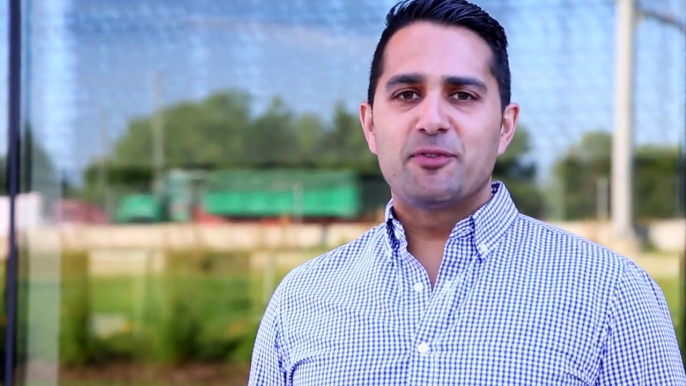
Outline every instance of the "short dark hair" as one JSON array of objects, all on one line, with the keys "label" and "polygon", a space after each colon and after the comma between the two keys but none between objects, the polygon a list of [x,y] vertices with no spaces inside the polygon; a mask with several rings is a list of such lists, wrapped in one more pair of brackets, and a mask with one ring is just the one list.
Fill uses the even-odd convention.
[{"label": "short dark hair", "polygon": [[386,16],[386,26],[377,45],[372,61],[370,73],[367,101],[373,106],[374,96],[380,76],[383,72],[383,64],[385,48],[393,35],[400,30],[416,22],[425,21],[447,26],[463,27],[472,31],[481,37],[489,46],[493,54],[490,69],[497,81],[500,93],[501,103],[503,109],[510,103],[511,93],[511,80],[507,50],[507,38],[504,28],[486,12],[479,7],[464,0],[404,0],[395,5]]}]

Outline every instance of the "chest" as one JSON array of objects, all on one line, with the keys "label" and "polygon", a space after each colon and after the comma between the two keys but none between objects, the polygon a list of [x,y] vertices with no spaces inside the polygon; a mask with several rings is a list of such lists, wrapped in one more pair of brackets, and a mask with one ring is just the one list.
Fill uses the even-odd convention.
[{"label": "chest", "polygon": [[322,378],[330,385],[425,385],[429,384],[498,385],[546,384],[551,385],[592,385],[598,361],[598,330],[593,315],[567,296],[561,296],[532,281],[486,282],[477,273],[467,270],[449,283],[439,283],[434,292],[420,286],[412,277],[399,276],[397,280],[389,281],[382,291],[368,286],[351,286],[323,295],[311,295],[304,303],[316,309],[307,319],[288,322],[284,335],[287,373],[293,385],[321,384]]}]

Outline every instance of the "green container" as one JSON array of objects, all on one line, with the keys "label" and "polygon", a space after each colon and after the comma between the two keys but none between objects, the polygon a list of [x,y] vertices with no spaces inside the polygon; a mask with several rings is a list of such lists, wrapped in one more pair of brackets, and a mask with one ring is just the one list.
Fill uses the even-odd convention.
[{"label": "green container", "polygon": [[123,223],[140,222],[160,222],[162,219],[162,206],[160,200],[153,195],[147,194],[133,194],[124,197],[117,208],[116,217],[117,222]]},{"label": "green container", "polygon": [[361,207],[360,189],[355,173],[350,171],[292,170],[238,170],[217,172],[208,174],[203,202],[206,212],[216,215],[240,217],[272,217],[286,215],[308,217],[333,217],[350,219],[359,215]]}]

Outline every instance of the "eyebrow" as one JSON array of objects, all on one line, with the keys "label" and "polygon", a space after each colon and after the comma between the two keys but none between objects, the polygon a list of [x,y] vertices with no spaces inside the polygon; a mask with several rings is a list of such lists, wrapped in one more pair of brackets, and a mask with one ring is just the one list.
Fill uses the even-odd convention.
[{"label": "eyebrow", "polygon": [[448,76],[443,78],[443,82],[453,86],[459,86],[461,87],[466,86],[470,86],[475,87],[479,89],[483,92],[487,92],[488,88],[484,82],[478,79],[473,77],[455,76]]},{"label": "eyebrow", "polygon": [[400,85],[405,85],[423,83],[425,80],[425,76],[415,73],[409,74],[399,74],[392,77],[387,81],[385,87],[387,91],[389,91],[394,88]]},{"label": "eyebrow", "polygon": [[[463,87],[466,86],[471,86],[479,89],[483,92],[487,92],[488,88],[484,82],[476,78],[467,76],[444,76],[442,79],[443,83],[453,86]],[[392,77],[386,82],[385,89],[388,91],[400,85],[405,85],[423,83],[426,78],[425,76],[417,73],[411,73],[407,74],[400,74]]]}]

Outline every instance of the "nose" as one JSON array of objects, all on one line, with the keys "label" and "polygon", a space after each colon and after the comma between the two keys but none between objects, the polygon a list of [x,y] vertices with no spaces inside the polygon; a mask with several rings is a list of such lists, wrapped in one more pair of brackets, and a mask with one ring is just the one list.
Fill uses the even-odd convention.
[{"label": "nose", "polygon": [[440,96],[431,96],[427,95],[421,103],[419,112],[420,116],[417,122],[417,129],[429,135],[435,135],[443,133],[447,131],[449,126],[448,118],[444,104],[445,103]]}]

